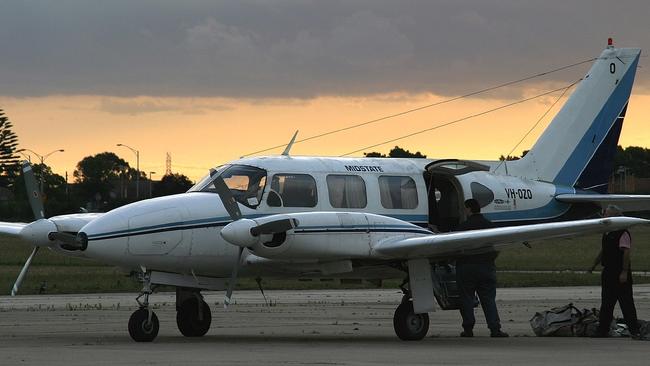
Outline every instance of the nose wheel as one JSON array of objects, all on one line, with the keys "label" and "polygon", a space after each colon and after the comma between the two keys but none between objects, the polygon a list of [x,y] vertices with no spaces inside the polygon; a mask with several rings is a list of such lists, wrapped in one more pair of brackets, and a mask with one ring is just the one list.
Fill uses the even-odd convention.
[{"label": "nose wheel", "polygon": [[137,342],[152,342],[156,337],[159,330],[159,320],[154,312],[147,308],[141,308],[133,313],[129,319],[128,328],[129,333],[133,340]]},{"label": "nose wheel", "polygon": [[156,315],[149,307],[149,297],[153,292],[150,279],[150,273],[145,272],[142,277],[143,279],[143,289],[139,296],[136,299],[140,307],[131,316],[128,323],[128,330],[132,339],[137,342],[150,342],[154,340],[158,334],[159,330],[159,321]]}]

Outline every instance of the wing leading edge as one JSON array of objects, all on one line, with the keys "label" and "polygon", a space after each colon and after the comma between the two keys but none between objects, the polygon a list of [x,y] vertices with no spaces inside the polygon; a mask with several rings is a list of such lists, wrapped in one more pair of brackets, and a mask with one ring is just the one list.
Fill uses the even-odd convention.
[{"label": "wing leading edge", "polygon": [[535,240],[541,240],[559,238],[565,238],[589,234],[599,233],[628,228],[635,225],[650,224],[650,220],[630,217],[611,217],[607,218],[550,223],[457,232],[402,239],[388,239],[376,245],[373,250],[380,255],[395,258],[404,258],[408,259],[453,256],[485,251],[493,248],[497,249],[507,246],[516,245]]}]

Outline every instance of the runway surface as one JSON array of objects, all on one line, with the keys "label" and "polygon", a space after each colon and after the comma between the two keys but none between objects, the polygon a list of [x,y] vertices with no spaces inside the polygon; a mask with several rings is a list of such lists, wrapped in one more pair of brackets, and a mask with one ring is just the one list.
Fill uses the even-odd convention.
[{"label": "runway surface", "polygon": [[[266,306],[260,293],[253,291],[234,292],[235,302],[228,311],[223,309],[223,293],[206,293],[206,300],[211,306],[213,319],[210,331],[203,338],[184,338],[176,328],[174,293],[153,294],[152,300],[160,321],[160,334],[152,344],[133,343],[127,332],[127,320],[136,307],[135,294],[74,295],[0,297],[0,365],[214,365],[430,365],[434,364],[457,365],[540,365],[557,364],[590,365],[610,364],[647,365],[650,343],[623,338],[596,339],[584,338],[538,338],[532,333],[528,321],[535,312],[572,302],[580,308],[598,307],[601,289],[594,287],[559,288],[499,289],[497,297],[503,327],[512,337],[505,339],[490,339],[481,312],[477,309],[476,337],[470,339],[460,338],[460,315],[455,311],[438,311],[430,314],[431,326],[426,339],[415,342],[402,342],[395,336],[392,323],[393,313],[401,298],[399,290],[267,291],[272,306]],[[635,286],[635,298],[640,319],[650,319],[650,285]]]}]

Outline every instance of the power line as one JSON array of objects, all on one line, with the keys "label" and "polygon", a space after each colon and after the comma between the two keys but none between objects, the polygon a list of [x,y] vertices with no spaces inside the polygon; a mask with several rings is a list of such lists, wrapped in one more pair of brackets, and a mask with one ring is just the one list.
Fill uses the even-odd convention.
[{"label": "power line", "polygon": [[546,116],[552,109],[561,99],[565,95],[567,91],[583,79],[580,79],[566,87],[563,91],[558,97],[549,107],[535,123],[524,135],[510,151],[494,170],[496,171],[500,166],[504,164],[507,159],[514,151],[524,140],[537,126]]},{"label": "power line", "polygon": [[[401,116],[425,109],[455,101],[461,99],[466,98],[508,86],[564,70],[587,63],[593,62],[597,58],[592,58],[563,66],[550,70],[493,86],[437,102],[404,111],[390,115],[359,123],[326,132],[301,139],[295,141],[295,143],[300,143],[322,137],[353,129],[372,124],[389,119]],[[257,154],[287,146],[285,144],[278,145],[242,155],[244,157]]]},{"label": "power line", "polygon": [[510,103],[485,111],[451,121],[429,128],[421,130],[399,137],[382,142],[340,155],[341,157],[346,156],[369,149],[389,143],[401,140],[410,137],[434,130],[454,124],[473,118],[480,116],[515,105],[557,92],[576,84],[581,79],[567,86],[553,90],[527,98]]}]

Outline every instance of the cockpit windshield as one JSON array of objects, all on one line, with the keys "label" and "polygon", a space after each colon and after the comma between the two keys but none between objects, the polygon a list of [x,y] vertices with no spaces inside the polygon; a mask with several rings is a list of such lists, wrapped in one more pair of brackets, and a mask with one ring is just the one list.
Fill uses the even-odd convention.
[{"label": "cockpit windshield", "polygon": [[213,182],[219,174],[221,176],[233,195],[236,201],[246,206],[253,208],[259,205],[265,187],[267,174],[265,170],[251,166],[241,165],[226,165],[210,171],[210,174],[203,178],[187,192],[210,192],[217,193]]}]

